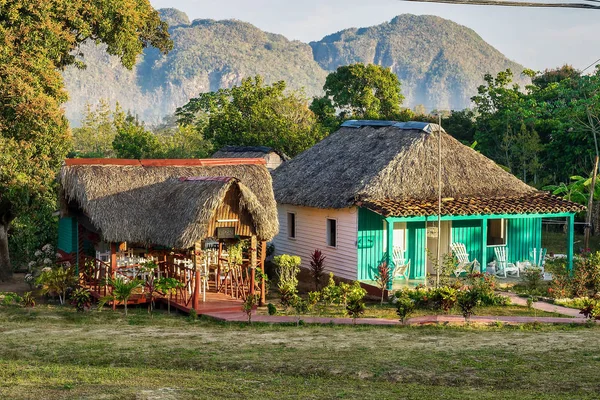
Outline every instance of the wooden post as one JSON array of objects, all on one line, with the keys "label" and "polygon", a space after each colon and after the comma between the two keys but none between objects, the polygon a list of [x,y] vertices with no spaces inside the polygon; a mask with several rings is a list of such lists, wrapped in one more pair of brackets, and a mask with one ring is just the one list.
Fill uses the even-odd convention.
[{"label": "wooden post", "polygon": [[574,245],[574,214],[572,214],[567,217],[568,221],[567,244],[567,265],[569,273],[572,273],[573,269]]},{"label": "wooden post", "polygon": [[[111,243],[110,246],[110,250],[111,254],[110,259],[111,275],[112,279],[116,279],[117,261],[117,244],[115,243]],[[114,311],[116,308],[116,300],[113,299],[113,303],[112,305]],[[106,291],[107,289],[105,285],[105,287],[105,294],[106,296]]]},{"label": "wooden post", "polygon": [[480,271],[478,272],[484,273],[486,272],[487,264],[487,231],[488,219],[487,217],[483,217],[482,221],[482,225],[481,236],[482,234],[481,243],[482,249],[481,262]]},{"label": "wooden post", "polygon": [[584,247],[586,250],[590,247],[589,243],[591,232],[592,214],[593,208],[593,204],[597,175],[599,160],[598,154],[595,159],[594,169],[592,175],[592,179],[591,183],[586,216],[586,224],[584,230]]},{"label": "wooden post", "polygon": [[[389,218],[386,218],[387,228],[387,260],[390,271],[393,271],[395,266],[394,266],[392,257],[393,251],[393,245],[394,225],[393,220]],[[393,286],[393,273],[391,273],[392,276],[390,277],[388,285],[388,290],[392,290]]]},{"label": "wooden post", "polygon": [[221,264],[222,250],[223,244],[220,240],[219,243],[217,259],[217,268],[215,276],[215,285],[217,294],[220,290],[220,280]]},{"label": "wooden post", "polygon": [[265,276],[265,270],[266,248],[266,241],[261,241],[261,248],[260,267],[262,272],[261,285],[260,305],[263,306],[266,302],[266,284],[264,276]]},{"label": "wooden post", "polygon": [[194,253],[193,259],[195,276],[193,296],[192,303],[192,308],[197,312],[199,308],[199,302],[200,288],[202,283],[201,280],[200,267],[201,269],[200,263],[202,258],[201,253],[201,247],[200,242],[196,242],[193,249]]},{"label": "wooden post", "polygon": [[257,237],[254,235],[251,236],[250,253],[250,262],[251,272],[250,283],[249,294],[254,296],[255,292],[255,275],[257,264]]}]

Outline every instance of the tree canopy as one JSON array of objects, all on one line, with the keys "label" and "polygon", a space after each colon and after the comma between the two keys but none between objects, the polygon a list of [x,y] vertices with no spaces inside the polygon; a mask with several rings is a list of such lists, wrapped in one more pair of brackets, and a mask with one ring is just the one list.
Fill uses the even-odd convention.
[{"label": "tree canopy", "polygon": [[90,2],[85,0],[0,0],[0,95],[3,100],[0,105],[0,144],[5,162],[0,172],[0,281],[12,275],[7,240],[9,226],[14,219],[33,206],[53,184],[54,175],[69,148],[71,139],[67,121],[60,106],[67,98],[60,70],[69,65],[85,67],[77,50],[80,44],[87,40],[105,43],[110,54],[118,56],[125,67],[131,68],[145,47],[154,46],[166,53],[171,47],[167,27],[147,0],[107,0]]},{"label": "tree canopy", "polygon": [[177,110],[178,121],[184,125],[194,126],[197,131],[203,133],[204,138],[211,141],[217,149],[226,145],[260,146],[268,146],[292,156],[296,155],[310,147],[323,138],[325,134],[318,123],[314,114],[308,107],[307,100],[300,91],[286,91],[286,84],[282,81],[269,85],[264,84],[262,77],[245,78],[240,85],[227,89],[220,89],[216,92],[202,93]]}]

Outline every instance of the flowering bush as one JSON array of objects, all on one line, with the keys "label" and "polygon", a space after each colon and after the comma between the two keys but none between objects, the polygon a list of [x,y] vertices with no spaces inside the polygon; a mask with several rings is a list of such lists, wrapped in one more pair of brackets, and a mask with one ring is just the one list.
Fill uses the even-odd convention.
[{"label": "flowering bush", "polygon": [[25,277],[25,282],[33,288],[37,280],[41,274],[55,268],[58,264],[62,264],[65,268],[69,268],[72,265],[67,261],[63,261],[60,253],[56,252],[52,245],[46,244],[34,253],[34,259],[28,263],[28,272]]}]

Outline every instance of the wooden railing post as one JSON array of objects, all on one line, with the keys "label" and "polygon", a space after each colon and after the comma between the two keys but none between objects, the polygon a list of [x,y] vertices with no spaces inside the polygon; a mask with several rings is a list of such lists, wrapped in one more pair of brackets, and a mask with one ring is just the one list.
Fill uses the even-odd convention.
[{"label": "wooden railing post", "polygon": [[[110,268],[111,278],[114,279],[116,278],[117,262],[117,244],[115,243],[111,243],[110,246],[110,253],[111,251],[110,260]],[[114,311],[116,308],[116,300],[113,299],[112,304],[113,302],[112,307]],[[105,284],[105,296],[106,294],[107,287]]]},{"label": "wooden railing post", "polygon": [[250,261],[251,273],[250,282],[249,295],[255,295],[255,274],[257,266],[257,238],[254,234],[252,237],[251,235],[250,254]]},{"label": "wooden railing post", "polygon": [[263,307],[266,302],[266,284],[264,276],[265,276],[265,270],[266,248],[266,241],[261,241],[260,267],[262,272],[261,285],[260,302],[259,304]]},{"label": "wooden railing post", "polygon": [[200,289],[202,284],[200,271],[202,258],[202,250],[200,242],[196,242],[194,246],[194,254],[193,258],[195,275],[194,284],[192,304],[192,308],[197,312],[199,308],[199,303]]}]

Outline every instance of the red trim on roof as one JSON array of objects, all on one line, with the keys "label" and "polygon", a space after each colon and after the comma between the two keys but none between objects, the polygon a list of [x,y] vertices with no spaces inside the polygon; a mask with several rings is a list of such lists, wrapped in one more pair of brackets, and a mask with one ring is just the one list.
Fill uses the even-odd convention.
[{"label": "red trim on roof", "polygon": [[182,177],[178,179],[182,182],[189,182],[206,181],[227,182],[236,178],[230,177]]},{"label": "red trim on roof", "polygon": [[139,166],[140,164],[139,160],[123,159],[96,158],[95,158],[80,158],[76,159],[65,159],[65,166],[86,165],[128,165]]},{"label": "red trim on roof", "polygon": [[150,167],[171,166],[215,166],[238,165],[266,165],[266,160],[261,158],[239,158],[217,159],[148,159],[140,160],[107,158],[83,158],[79,159],[65,159],[65,166],[86,165],[126,165]]}]

